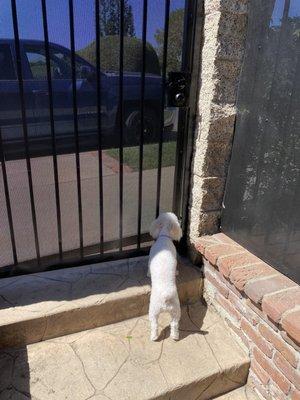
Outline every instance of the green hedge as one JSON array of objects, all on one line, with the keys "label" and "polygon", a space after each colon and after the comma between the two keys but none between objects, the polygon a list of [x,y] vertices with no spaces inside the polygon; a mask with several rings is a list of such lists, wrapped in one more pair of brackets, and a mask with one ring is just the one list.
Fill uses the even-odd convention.
[{"label": "green hedge", "polygon": [[[119,36],[106,36],[100,38],[100,48],[101,70],[106,71],[118,71],[119,67]],[[124,37],[124,71],[133,72],[141,72],[142,68],[142,40],[135,37]],[[147,43],[146,48],[146,73],[160,74],[160,68],[158,56],[151,44]],[[94,65],[96,64],[95,40],[86,47],[76,53]]]}]

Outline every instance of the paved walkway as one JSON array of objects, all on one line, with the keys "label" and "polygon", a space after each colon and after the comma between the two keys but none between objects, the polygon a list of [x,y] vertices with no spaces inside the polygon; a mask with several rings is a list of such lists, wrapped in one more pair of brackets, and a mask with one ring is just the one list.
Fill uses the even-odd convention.
[{"label": "paved walkway", "polygon": [[[42,157],[32,159],[32,173],[41,256],[58,253],[57,228],[55,193],[52,157]],[[25,160],[14,160],[6,163],[16,241],[19,261],[36,258],[27,174]],[[75,154],[58,156],[59,181],[62,223],[63,251],[79,248],[79,233]],[[99,214],[98,152],[87,152],[80,155],[84,246],[98,243],[100,235]],[[105,241],[113,240],[118,238],[119,223],[119,174],[114,161],[107,154],[104,158],[103,174],[104,200],[104,233]],[[138,195],[138,172],[133,172],[127,165],[124,169],[124,237],[136,234],[137,230]],[[142,231],[147,231],[155,213],[157,170],[146,170],[143,174],[143,194]],[[0,266],[12,264],[12,256],[10,238],[4,194],[2,173],[0,176]],[[166,210],[171,209],[173,188],[174,167],[167,167],[162,170],[162,188],[161,209]]]}]

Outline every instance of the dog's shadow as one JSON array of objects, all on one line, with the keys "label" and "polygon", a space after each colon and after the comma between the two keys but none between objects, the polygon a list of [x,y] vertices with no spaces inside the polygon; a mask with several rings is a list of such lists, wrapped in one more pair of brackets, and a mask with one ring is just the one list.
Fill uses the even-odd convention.
[{"label": "dog's shadow", "polygon": [[[207,306],[204,301],[196,304],[186,305],[181,308],[181,317],[179,327],[179,341],[184,339],[191,335],[206,335],[210,332],[202,328],[204,324],[204,321],[207,310]],[[170,337],[170,325],[163,327],[158,337],[157,341],[162,341],[165,339]]]}]

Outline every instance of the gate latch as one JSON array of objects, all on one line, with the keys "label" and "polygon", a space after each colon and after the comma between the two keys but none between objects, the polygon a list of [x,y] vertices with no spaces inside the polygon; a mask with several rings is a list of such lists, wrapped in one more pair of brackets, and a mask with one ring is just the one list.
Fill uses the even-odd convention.
[{"label": "gate latch", "polygon": [[187,107],[188,103],[190,80],[190,74],[183,72],[168,72],[167,89],[167,107]]}]

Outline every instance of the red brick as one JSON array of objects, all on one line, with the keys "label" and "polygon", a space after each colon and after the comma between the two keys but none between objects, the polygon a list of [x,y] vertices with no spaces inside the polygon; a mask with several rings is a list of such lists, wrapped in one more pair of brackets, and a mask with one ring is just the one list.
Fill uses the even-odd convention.
[{"label": "red brick", "polygon": [[208,270],[209,272],[215,276],[217,273],[220,277],[221,276],[216,267],[211,264],[210,263],[209,261],[204,258],[203,259],[203,264],[204,270]]},{"label": "red brick", "polygon": [[264,385],[261,384],[261,383],[254,374],[250,371],[249,378],[247,384],[251,383],[251,386],[255,385],[254,386],[256,390],[264,399],[269,400],[274,400],[269,394],[266,389]]},{"label": "red brick", "polygon": [[205,236],[201,237],[196,241],[195,246],[196,250],[200,252],[202,254],[204,254],[206,246],[207,247],[216,244],[218,244],[218,241],[211,236]]},{"label": "red brick", "polygon": [[274,270],[269,266],[265,263],[261,262],[262,263],[252,265],[248,265],[243,267],[233,268],[229,276],[230,280],[237,289],[243,290],[246,284],[253,278],[266,276],[274,274]]},{"label": "red brick", "polygon": [[283,376],[281,372],[276,369],[271,363],[260,351],[260,350],[255,347],[254,346],[253,353],[254,358],[262,368],[263,369],[269,374],[271,378],[285,394],[288,394],[291,386],[289,381]]},{"label": "red brick", "polygon": [[295,388],[293,391],[292,389],[291,396],[291,400],[300,400],[300,391],[296,390]]},{"label": "red brick", "polygon": [[245,315],[246,311],[246,308],[241,299],[232,292],[229,292],[228,297],[228,299],[235,308],[243,315]]},{"label": "red brick", "polygon": [[261,324],[260,324],[258,328],[259,331],[266,340],[274,345],[274,346],[281,354],[292,366],[296,368],[298,364],[298,358],[297,354],[294,349],[292,349],[289,345],[284,342],[284,340],[269,327],[265,325]]},{"label": "red brick", "polygon": [[300,390],[300,372],[298,371],[294,368],[282,357],[280,353],[276,352],[274,356],[274,362],[275,364],[278,368],[287,378],[290,382],[292,382],[297,389]]},{"label": "red brick", "polygon": [[225,244],[214,244],[216,245],[209,246],[205,248],[204,255],[207,260],[213,265],[217,265],[217,261],[219,257],[224,256],[231,255],[241,251],[240,248],[235,245]]},{"label": "red brick", "polygon": [[209,271],[205,270],[204,273],[205,278],[222,294],[225,298],[227,298],[229,294],[229,289],[215,278]]},{"label": "red brick", "polygon": [[246,299],[248,300],[246,302],[250,309],[254,311],[257,316],[265,322],[276,332],[278,331],[278,326],[270,320],[269,319],[267,315],[265,315],[261,309],[259,304],[257,305],[253,303],[250,299]]},{"label": "red brick", "polygon": [[286,316],[285,315],[282,319],[281,324],[283,328],[287,333],[296,343],[296,344],[300,344],[300,309],[288,313]]},{"label": "red brick", "polygon": [[233,285],[221,274],[220,274],[222,282],[224,282],[224,284],[228,287],[230,291],[234,293],[235,295],[241,299],[243,298],[242,294],[236,289],[234,285]]},{"label": "red brick", "polygon": [[256,388],[259,394],[266,400],[274,400],[264,387],[261,384],[260,386],[256,386]]},{"label": "red brick", "polygon": [[299,346],[289,337],[285,331],[281,330],[280,333],[281,336],[284,340],[286,342],[292,347],[300,354],[300,346]]},{"label": "red brick", "polygon": [[256,345],[260,350],[270,358],[272,357],[273,352],[273,348],[249,323],[249,322],[244,319],[242,319],[241,324],[241,328],[246,334]]},{"label": "red brick", "polygon": [[217,266],[220,271],[225,277],[229,277],[230,274],[232,269],[234,268],[252,264],[257,262],[261,262],[261,260],[257,258],[257,257],[246,251],[243,253],[229,256],[222,258],[220,258],[217,262]]},{"label": "red brick", "polygon": [[[247,283],[244,290],[246,294],[253,302],[257,303],[261,303],[264,296],[267,294],[297,285],[292,281],[286,277],[278,273],[275,276],[267,278],[262,278],[254,279]],[[274,272],[275,274],[275,269]]]},{"label": "red brick", "polygon": [[245,317],[252,325],[256,326],[259,322],[260,320],[258,316],[247,307],[246,310]]},{"label": "red brick", "polygon": [[218,233],[211,236],[213,238],[217,241],[221,242],[222,243],[238,245],[239,244],[225,234],[221,232]]},{"label": "red brick", "polygon": [[259,323],[260,319],[248,306],[245,300],[246,299],[241,298],[238,296],[233,292],[229,291],[229,294],[228,299],[252,325],[256,326]]},{"label": "red brick", "polygon": [[271,383],[270,386],[270,392],[272,395],[273,399],[280,400],[286,400],[287,398],[286,394],[282,392],[278,386],[273,383]]},{"label": "red brick", "polygon": [[270,377],[262,367],[261,369],[261,367],[255,359],[254,358],[251,362],[251,369],[253,373],[257,376],[262,383],[263,385],[267,385],[269,381]]},{"label": "red brick", "polygon": [[225,318],[226,321],[228,325],[242,341],[247,348],[249,349],[250,347],[249,342],[247,338],[244,334],[242,330],[238,327],[233,324],[228,318]]},{"label": "red brick", "polygon": [[228,300],[223,297],[218,293],[216,293],[215,299],[234,319],[238,321],[241,319],[241,315],[238,312],[232,305]]},{"label": "red brick", "polygon": [[218,277],[222,283],[228,287],[231,292],[232,292],[237,296],[242,299],[243,296],[242,296],[241,292],[240,292],[236,289],[234,285],[232,285],[230,281],[219,271],[216,268],[212,267],[217,272],[218,276]]},{"label": "red brick", "polygon": [[278,323],[280,320],[283,313],[294,308],[295,306],[300,305],[300,287],[297,286],[289,289],[283,292],[275,294],[267,295],[263,298],[262,304],[262,308],[265,313],[274,321]]}]

